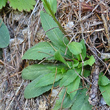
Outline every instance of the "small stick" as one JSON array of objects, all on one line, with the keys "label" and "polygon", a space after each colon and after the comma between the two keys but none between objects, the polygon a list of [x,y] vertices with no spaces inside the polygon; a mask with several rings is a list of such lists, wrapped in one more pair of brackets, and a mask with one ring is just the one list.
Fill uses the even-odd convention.
[{"label": "small stick", "polygon": [[57,69],[56,67],[55,77],[53,83],[51,90],[51,92],[49,96],[49,104],[50,102],[50,98],[52,94],[52,92],[54,85],[57,73]]},{"label": "small stick", "polygon": [[14,70],[16,69],[14,68],[11,66],[10,66],[1,60],[0,59],[0,63],[3,65],[5,65],[9,67]]},{"label": "small stick", "polygon": [[66,94],[67,88],[66,89],[66,90],[64,94],[63,99],[62,101],[60,110],[62,110],[62,108],[64,100]]},{"label": "small stick", "polygon": [[110,39],[108,29],[107,23],[105,18],[103,14],[101,14],[102,19],[104,23],[104,27],[105,29],[106,35],[108,42],[108,50],[110,50]]}]

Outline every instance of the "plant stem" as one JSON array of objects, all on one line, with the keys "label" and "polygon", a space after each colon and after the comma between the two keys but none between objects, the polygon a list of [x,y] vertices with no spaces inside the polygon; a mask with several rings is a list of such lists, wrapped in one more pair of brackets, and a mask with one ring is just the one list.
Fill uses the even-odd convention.
[{"label": "plant stem", "polygon": [[[57,24],[62,32],[65,34],[63,35],[67,35],[67,34],[61,25],[57,20],[55,16],[48,3],[47,0],[44,0],[45,3],[50,13],[54,20]],[[68,35],[67,38],[69,39]]]}]

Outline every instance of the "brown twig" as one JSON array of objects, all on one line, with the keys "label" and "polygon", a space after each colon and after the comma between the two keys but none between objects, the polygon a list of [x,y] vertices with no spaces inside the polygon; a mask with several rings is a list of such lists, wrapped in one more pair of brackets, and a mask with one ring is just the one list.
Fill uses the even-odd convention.
[{"label": "brown twig", "polygon": [[64,99],[66,95],[67,88],[66,88],[62,101],[60,110],[62,110],[62,106],[63,106]]},{"label": "brown twig", "polygon": [[52,93],[52,92],[54,85],[57,73],[57,69],[56,67],[55,77],[53,83],[51,90],[51,92],[49,96],[49,102],[50,104],[50,100]]},{"label": "brown twig", "polygon": [[57,98],[59,94],[63,88],[63,86],[59,91],[58,93],[51,104],[53,107],[53,105]]}]

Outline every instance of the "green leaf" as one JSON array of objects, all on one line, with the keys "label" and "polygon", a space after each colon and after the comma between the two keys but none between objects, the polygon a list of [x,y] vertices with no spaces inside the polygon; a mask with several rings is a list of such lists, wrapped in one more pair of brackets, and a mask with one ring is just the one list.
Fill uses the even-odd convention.
[{"label": "green leaf", "polygon": [[59,65],[61,64],[57,65],[51,64],[52,65],[47,64],[43,64],[37,65],[39,64],[33,64],[35,65],[31,65],[23,69],[22,74],[22,78],[24,79],[33,80],[42,75],[44,75],[48,73],[56,73],[56,67],[57,69],[57,73],[65,73],[67,68],[63,65]]},{"label": "green leaf", "polygon": [[95,62],[95,58],[94,60],[93,54],[88,61],[87,59],[84,63],[84,67],[85,65],[89,65],[92,66]]},{"label": "green leaf", "polygon": [[2,21],[1,19],[0,22],[0,48],[4,48],[8,46],[10,38],[9,32],[6,26]]},{"label": "green leaf", "polygon": [[99,86],[99,88],[101,92],[101,94],[102,94],[104,99],[106,103],[106,104],[110,106],[110,84],[109,84],[105,86]]},{"label": "green leaf", "polygon": [[5,8],[5,6],[7,2],[7,0],[0,0],[0,8],[1,10],[4,6]]},{"label": "green leaf", "polygon": [[110,80],[104,75],[102,74],[104,73],[100,73],[99,78],[98,84],[101,86],[105,86],[109,84],[110,84]]},{"label": "green leaf", "polygon": [[[66,45],[64,44],[68,44],[69,41],[68,41],[66,37],[64,37],[63,33],[62,33],[58,27],[58,26],[51,16],[49,16],[46,12],[45,14],[42,10],[40,13],[40,14],[42,26],[44,30],[45,32],[46,30],[46,34],[51,41],[55,46],[56,47],[57,47],[59,51],[60,49],[63,53],[64,54],[66,50]],[[71,56],[71,54],[68,50],[67,53],[67,55]]]},{"label": "green leaf", "polygon": [[71,43],[67,45],[70,51],[70,53],[71,51],[73,55],[77,55],[81,53],[83,48],[82,44],[77,42],[71,42]]},{"label": "green leaf", "polygon": [[73,70],[76,66],[77,68],[79,64],[79,61],[74,59],[73,58],[74,63],[73,66]]},{"label": "green leaf", "polygon": [[55,73],[49,73],[47,74],[46,74],[37,82],[35,87],[39,88],[37,87],[43,87],[48,85],[53,84],[55,78],[55,82],[59,81],[63,76],[63,74],[59,74],[57,73],[55,77]]},{"label": "green leaf", "polygon": [[35,64],[33,65],[31,65],[23,69],[22,74],[22,78],[24,79],[33,80],[40,76],[41,75],[47,74],[47,73],[51,72],[51,70],[47,68],[52,68],[52,71],[53,69],[55,73],[56,70],[54,65],[46,65],[48,64],[44,65],[40,64],[41,65]]},{"label": "green leaf", "polygon": [[[92,110],[92,106],[89,104],[88,100],[88,96],[86,96],[86,93],[87,89],[82,90],[78,90],[76,94],[72,100],[70,98],[68,94],[66,92],[65,98],[64,95],[66,91],[66,89],[62,89],[62,90],[59,95],[59,99],[57,100],[56,101],[55,105],[53,110],[59,110],[61,108],[61,104],[63,100],[63,104],[62,108],[68,108],[68,110],[70,110],[69,107],[70,109],[71,105],[73,105],[71,109],[72,110]],[[64,101],[63,99],[64,97]]]},{"label": "green leaf", "polygon": [[78,73],[79,75],[81,71],[81,69],[76,69],[77,72],[76,74],[75,70],[74,69],[72,70],[68,70],[67,73],[65,73],[61,81],[60,82],[60,87],[69,85],[71,83],[76,79],[78,75],[77,74]]},{"label": "green leaf", "polygon": [[[83,66],[90,65],[91,66],[95,63],[95,59],[94,59],[93,55],[92,55],[89,60],[84,61],[84,65]],[[82,64],[81,62],[78,66],[78,68],[82,67]]]},{"label": "green leaf", "polygon": [[51,41],[54,45],[55,43],[55,46],[59,47],[60,45],[60,48],[64,47],[62,48],[66,47],[63,41],[63,39],[67,41],[65,41],[66,45],[69,41],[66,39],[65,38],[67,37],[64,37],[63,33],[62,33],[58,27],[58,26],[51,16],[49,16],[46,12],[45,14],[42,10],[40,13],[40,14],[42,26],[44,30],[45,31],[49,31],[47,32],[46,33],[48,37]]},{"label": "green leaf", "polygon": [[[55,73],[56,72],[56,68],[57,68],[57,73],[59,73],[63,74],[68,70],[67,66],[66,66],[63,64],[59,64],[61,63],[55,65],[53,64],[52,66],[52,64],[49,66],[46,67],[53,73]],[[46,65],[47,65],[47,64],[46,63]],[[50,66],[51,66],[51,67],[50,68]]]},{"label": "green leaf", "polygon": [[[48,58],[48,60],[54,59],[55,58],[51,56],[55,56],[54,55],[55,52],[51,45],[47,42],[41,42],[37,44],[25,52],[25,53],[22,59],[28,59],[37,60],[35,59],[40,60],[42,60],[44,58]],[[50,59],[47,57],[52,57]]]},{"label": "green leaf", "polygon": [[[48,3],[50,7],[54,14],[56,13],[57,9],[57,0],[47,0]],[[42,0],[43,4],[44,7],[47,13],[51,15],[50,12],[47,7],[44,1],[45,0]]]},{"label": "green leaf", "polygon": [[[30,83],[29,83],[25,89],[24,93],[24,97],[28,99],[31,98],[33,98],[39,96],[47,91],[48,91],[52,88],[53,84],[51,85],[46,86],[42,87],[38,87],[37,89],[36,85],[37,81],[39,81],[41,78],[41,76],[38,77]],[[55,86],[58,86],[57,81],[54,85]],[[57,84],[57,85],[56,85],[56,84]]]},{"label": "green leaf", "polygon": [[77,95],[77,98],[76,96],[73,104],[71,108],[71,110],[92,110],[92,106],[89,104],[88,100],[88,96],[86,96],[86,93],[87,89],[82,89],[84,90],[80,90],[79,95]]},{"label": "green leaf", "polygon": [[24,11],[22,10],[29,11],[31,10],[35,7],[32,7],[36,4],[35,0],[7,0],[11,3],[8,4],[14,9],[18,9],[20,11]]},{"label": "green leaf", "polygon": [[[44,87],[39,87],[39,88],[32,87],[30,88],[30,85],[26,87],[24,92],[24,96],[26,99],[34,98],[39,96],[48,91],[52,88],[52,85],[49,85]],[[31,84],[31,83],[30,83]],[[31,86],[32,86],[32,85]]]},{"label": "green leaf", "polygon": [[73,99],[76,94],[79,87],[80,82],[80,78],[78,76],[72,83],[67,86],[67,92],[70,96],[71,100]]},{"label": "green leaf", "polygon": [[[59,110],[61,107],[62,100],[63,102],[63,106],[62,107],[65,108],[69,108],[72,104],[74,100],[71,100],[69,94],[66,93],[65,98],[64,95],[66,91],[66,90],[67,89],[63,88],[59,95],[59,98],[57,99],[54,107],[53,110]],[[63,97],[64,98],[64,102],[63,99]]]},{"label": "green leaf", "polygon": [[70,69],[74,68],[73,67],[73,62],[67,61],[66,60],[67,64],[67,67]]},{"label": "green leaf", "polygon": [[[80,55],[74,56],[76,58],[80,61],[82,61],[82,59],[83,59],[84,60],[86,56],[86,47],[83,39],[80,43],[82,44],[83,48],[80,57]],[[83,56],[82,57],[82,58],[81,60],[81,56]]]},{"label": "green leaf", "polygon": [[87,78],[91,73],[91,71],[89,70],[84,69],[83,74],[83,76]]},{"label": "green leaf", "polygon": [[86,56],[86,47],[83,39],[80,43],[81,43],[83,47],[81,55],[82,55],[82,59],[84,60]]},{"label": "green leaf", "polygon": [[67,64],[65,60],[61,54],[59,50],[57,51],[56,51],[54,56],[56,60],[63,62],[66,66]]}]

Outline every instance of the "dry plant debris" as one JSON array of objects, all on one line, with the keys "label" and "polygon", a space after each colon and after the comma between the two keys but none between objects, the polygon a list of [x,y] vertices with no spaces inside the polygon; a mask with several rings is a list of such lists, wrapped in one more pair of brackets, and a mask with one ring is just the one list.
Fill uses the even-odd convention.
[{"label": "dry plant debris", "polygon": [[[10,40],[10,44],[7,48],[3,49],[3,56],[0,60],[0,110],[48,110],[50,106],[49,103],[49,95],[45,94],[44,95],[37,98],[28,100],[24,99],[23,93],[24,89],[28,83],[27,81],[22,80],[21,76],[21,72],[23,68],[27,65],[26,61],[22,61],[22,57],[25,51],[34,45],[41,41],[47,40],[47,37],[46,37],[44,32],[41,27],[39,13],[43,8],[42,2],[39,1],[41,0],[37,0],[34,10],[30,13],[22,12],[23,13],[13,10],[8,7],[1,10],[0,11],[0,18],[2,18],[4,22],[7,26],[9,30],[11,38]],[[108,0],[80,0],[82,1],[76,0],[59,0],[57,1],[58,5],[56,16],[72,41],[78,41],[78,42],[82,39],[84,39],[88,50],[88,55],[94,55],[96,61],[94,65],[91,69],[91,76],[89,79],[92,83],[90,89],[90,91],[89,102],[94,106],[93,109],[102,110],[109,110],[110,108],[104,104],[100,101],[101,96],[98,87],[98,77],[100,72],[104,72],[106,76],[110,79],[110,63],[109,65],[110,59],[110,5],[110,1]],[[36,62],[32,62],[28,61],[29,65]],[[104,60],[104,59],[108,59],[109,60]]]}]

